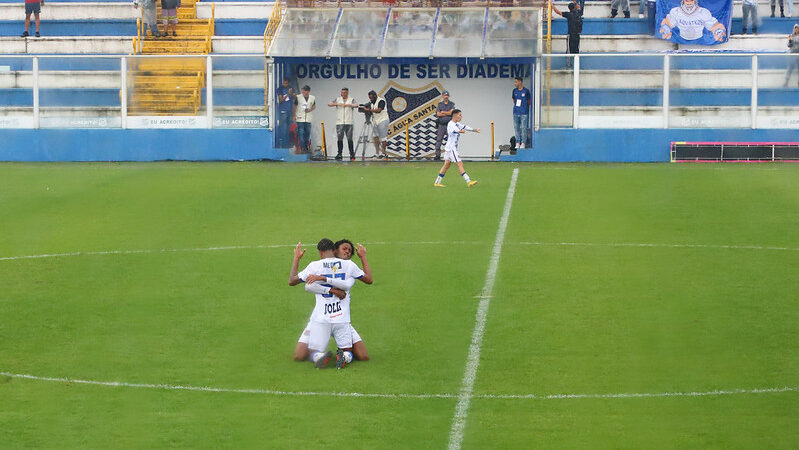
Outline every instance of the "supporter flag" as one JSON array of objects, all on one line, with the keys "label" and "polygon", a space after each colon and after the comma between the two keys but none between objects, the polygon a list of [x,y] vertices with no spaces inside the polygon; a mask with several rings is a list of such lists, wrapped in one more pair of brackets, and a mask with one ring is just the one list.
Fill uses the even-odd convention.
[{"label": "supporter flag", "polygon": [[681,44],[714,45],[728,41],[732,15],[732,0],[657,0],[657,13],[655,31],[655,37]]}]

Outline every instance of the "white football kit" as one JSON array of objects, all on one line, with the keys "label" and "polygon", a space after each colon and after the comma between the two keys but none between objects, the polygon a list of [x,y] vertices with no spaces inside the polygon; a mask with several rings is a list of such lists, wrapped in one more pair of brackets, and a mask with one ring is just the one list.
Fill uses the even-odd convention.
[{"label": "white football kit", "polygon": [[703,31],[706,27],[709,31],[718,21],[713,17],[708,9],[700,7],[696,7],[692,12],[687,12],[681,7],[673,7],[667,16],[670,23],[675,27],[679,29],[680,35],[684,40],[693,40],[700,39],[703,35]]},{"label": "white football kit", "polygon": [[473,128],[455,121],[451,119],[447,126],[447,140],[445,148],[444,159],[453,162],[457,162],[462,161],[458,151],[458,143],[461,135],[460,130],[466,129],[468,131],[473,131]]},{"label": "white football kit", "polygon": [[[350,324],[350,300],[349,289],[346,289],[346,295],[342,300],[331,294],[315,293],[316,303],[309,324],[308,348],[312,350],[323,351],[326,347],[332,333],[339,348],[352,348],[353,338],[352,328]],[[321,275],[329,279],[329,283],[322,283],[322,286],[335,287],[339,282],[351,287],[355,279],[361,278],[365,273],[352,261],[335,258],[327,258],[312,262],[297,276],[304,282],[310,275]]]}]

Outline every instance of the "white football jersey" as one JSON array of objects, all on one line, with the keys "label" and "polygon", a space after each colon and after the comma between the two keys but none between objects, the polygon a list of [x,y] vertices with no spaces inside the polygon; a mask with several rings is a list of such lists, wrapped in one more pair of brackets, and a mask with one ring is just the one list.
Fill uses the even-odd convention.
[{"label": "white football jersey", "polygon": [[[312,261],[298,276],[303,282],[311,275],[320,275],[331,278],[337,278],[343,280],[350,278],[358,279],[364,276],[363,270],[350,260],[344,260],[337,258],[327,258],[322,260]],[[311,316],[311,321],[333,323],[350,322],[350,296],[348,291],[344,299],[338,299],[334,294],[315,294],[316,304]]]},{"label": "white football jersey", "polygon": [[679,29],[679,33],[681,37],[687,40],[695,40],[701,38],[705,28],[709,29],[719,22],[713,17],[708,9],[700,7],[696,7],[690,14],[680,7],[676,7],[671,9],[667,17],[670,23]]},{"label": "white football jersey", "polygon": [[445,147],[445,151],[458,150],[458,145],[459,139],[461,135],[460,130],[466,129],[471,132],[472,128],[459,122],[456,123],[453,119],[447,125],[447,141]]}]

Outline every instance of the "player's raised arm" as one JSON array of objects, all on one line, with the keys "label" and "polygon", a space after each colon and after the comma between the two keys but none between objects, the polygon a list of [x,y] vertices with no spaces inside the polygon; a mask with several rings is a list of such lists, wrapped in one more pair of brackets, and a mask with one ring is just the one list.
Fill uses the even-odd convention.
[{"label": "player's raised arm", "polygon": [[367,284],[373,284],[373,279],[372,274],[367,259],[366,252],[366,248],[359,243],[357,244],[356,255],[360,258],[362,265],[362,270],[364,271],[364,275],[359,279],[363,282]]},{"label": "player's raised arm", "polygon": [[300,259],[304,256],[305,251],[302,247],[301,241],[297,245],[294,249],[294,254],[289,280],[289,286],[294,286],[302,282],[298,275],[298,268]]}]

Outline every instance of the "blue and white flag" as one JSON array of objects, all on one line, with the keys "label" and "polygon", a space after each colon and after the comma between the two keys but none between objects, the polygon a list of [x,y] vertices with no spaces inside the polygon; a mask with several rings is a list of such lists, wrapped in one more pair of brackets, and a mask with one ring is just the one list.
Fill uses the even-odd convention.
[{"label": "blue and white flag", "polygon": [[715,45],[720,43],[727,42],[732,19],[732,0],[657,0],[657,13],[655,37],[681,44]]}]

